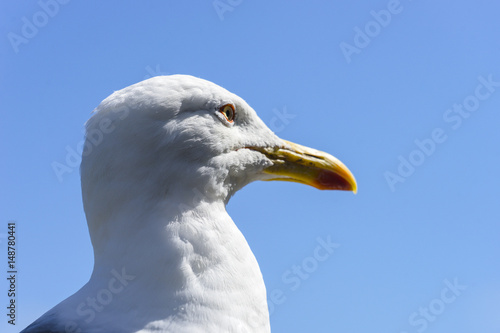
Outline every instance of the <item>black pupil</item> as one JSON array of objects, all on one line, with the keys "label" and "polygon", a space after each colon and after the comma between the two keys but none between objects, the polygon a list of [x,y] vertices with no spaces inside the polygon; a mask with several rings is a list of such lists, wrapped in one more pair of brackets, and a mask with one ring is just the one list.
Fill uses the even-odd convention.
[{"label": "black pupil", "polygon": [[231,119],[231,111],[228,106],[225,111],[225,115],[230,121]]}]

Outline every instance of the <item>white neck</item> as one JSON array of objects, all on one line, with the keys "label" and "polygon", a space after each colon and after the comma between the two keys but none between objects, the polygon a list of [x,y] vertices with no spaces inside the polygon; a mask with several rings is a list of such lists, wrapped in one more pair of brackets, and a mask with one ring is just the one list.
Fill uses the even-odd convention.
[{"label": "white neck", "polygon": [[[163,332],[270,332],[264,281],[256,260],[245,239],[225,210],[225,205],[220,201],[198,201],[191,206],[179,206],[178,201],[166,201],[153,207],[144,207],[143,203],[130,203],[106,222],[89,221],[89,227],[93,223],[99,223],[99,230],[91,230],[95,254],[95,265],[90,281],[78,292],[63,303],[65,308],[73,309],[66,315],[79,324],[85,332],[92,332],[92,328],[119,323],[125,326],[115,328],[125,332],[147,332],[159,330]],[[95,298],[98,306],[88,302],[88,297]],[[79,312],[75,317],[75,309],[79,306]],[[93,309],[95,316],[90,315]]]}]

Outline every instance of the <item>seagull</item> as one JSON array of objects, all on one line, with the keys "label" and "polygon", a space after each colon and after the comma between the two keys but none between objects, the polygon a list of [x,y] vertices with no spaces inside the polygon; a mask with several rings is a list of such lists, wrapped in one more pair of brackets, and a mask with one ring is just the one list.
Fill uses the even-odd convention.
[{"label": "seagull", "polygon": [[187,75],[170,75],[154,77],[115,92],[101,102],[87,122],[85,139],[80,170],[83,203],[94,253],[94,267],[89,281],[74,294],[54,307],[21,332],[145,333],[154,332],[270,332],[269,314],[263,277],[256,259],[244,237],[226,211],[226,205],[235,192],[253,181],[289,181],[309,185],[322,190],[341,190],[357,192],[356,179],[344,164],[331,155],[281,139],[272,132],[242,98],[209,81]]}]

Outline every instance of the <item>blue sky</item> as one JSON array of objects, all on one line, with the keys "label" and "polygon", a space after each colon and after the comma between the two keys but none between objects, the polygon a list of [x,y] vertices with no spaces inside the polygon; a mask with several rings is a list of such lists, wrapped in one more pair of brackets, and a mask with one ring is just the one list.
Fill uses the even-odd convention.
[{"label": "blue sky", "polygon": [[[82,286],[89,279],[94,259],[82,207],[77,159],[72,155],[83,138],[83,125],[94,108],[112,92],[154,75],[185,73],[208,79],[243,97],[280,137],[329,152],[344,161],[358,179],[359,194],[320,191],[293,183],[253,183],[238,193],[227,208],[250,244],[260,264],[271,299],[273,332],[500,332],[500,219],[498,166],[500,161],[500,44],[498,38],[500,5],[490,1],[431,2],[422,0],[335,2],[217,0],[213,1],[92,2],[44,0],[0,3],[0,111],[1,179],[0,244],[6,254],[7,222],[17,221],[17,325],[12,328],[3,312],[0,331],[17,332]],[[2,310],[6,312],[8,284],[1,279]],[[334,243],[327,255],[318,257],[317,247],[326,242]],[[54,161],[68,166],[64,175],[54,172]],[[5,255],[0,265],[7,276]]]}]

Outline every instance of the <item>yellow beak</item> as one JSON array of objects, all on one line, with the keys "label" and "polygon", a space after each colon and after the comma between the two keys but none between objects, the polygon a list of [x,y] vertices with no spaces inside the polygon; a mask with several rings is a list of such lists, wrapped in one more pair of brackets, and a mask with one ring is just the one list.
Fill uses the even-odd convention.
[{"label": "yellow beak", "polygon": [[261,148],[251,147],[250,149],[256,150],[267,156],[274,164],[264,170],[265,173],[276,176],[265,180],[276,180],[296,182],[312,186],[321,190],[341,190],[357,192],[357,186],[355,178],[348,168],[339,160],[330,154],[287,141],[283,140],[286,146],[279,148]]}]

